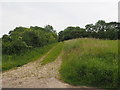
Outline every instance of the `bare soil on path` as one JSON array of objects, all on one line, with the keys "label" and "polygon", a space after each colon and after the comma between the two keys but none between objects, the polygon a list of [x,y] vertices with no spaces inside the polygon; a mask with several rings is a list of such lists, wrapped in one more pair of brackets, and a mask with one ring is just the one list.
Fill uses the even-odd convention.
[{"label": "bare soil on path", "polygon": [[[61,57],[61,55],[59,56],[58,57],[54,62],[49,63],[45,65],[41,65],[41,63],[40,62],[53,50],[51,49],[47,54],[40,59],[36,61],[32,62],[29,63],[22,66],[23,67],[19,67],[16,69],[10,70],[3,73],[2,74],[2,88],[89,88],[89,90],[91,90],[94,88],[83,86],[73,86],[65,83],[59,80],[60,76],[59,71],[60,66],[62,62]],[[98,88],[94,89],[95,90],[102,90],[101,89],[96,89]]]}]

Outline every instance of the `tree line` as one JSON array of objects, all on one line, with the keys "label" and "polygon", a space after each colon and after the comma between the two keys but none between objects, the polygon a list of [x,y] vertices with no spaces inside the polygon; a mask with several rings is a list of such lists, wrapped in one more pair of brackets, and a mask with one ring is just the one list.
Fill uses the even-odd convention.
[{"label": "tree line", "polygon": [[12,31],[10,31],[8,35],[6,34],[2,36],[2,53],[5,54],[15,54],[23,52],[23,51],[37,47],[42,47],[51,43],[57,42],[58,38],[57,40],[58,37],[56,32],[53,28],[52,26],[48,25],[44,27],[44,28],[36,26],[34,27],[31,26],[30,28],[21,27],[17,27]]},{"label": "tree line", "polygon": [[71,39],[80,38],[85,38],[83,37],[91,38],[108,39],[112,40],[116,40],[118,39],[120,35],[119,30],[120,32],[120,23],[116,22],[111,22],[107,23],[103,20],[99,20],[99,21],[94,24],[96,25],[90,24],[88,24],[84,27],[86,28],[74,27],[70,26],[63,30],[58,33],[58,35],[57,36],[56,29],[55,31],[51,25],[46,25],[44,28],[36,26],[31,26],[30,28],[22,27],[17,27],[13,30],[10,31],[8,35],[6,34],[2,36],[2,53],[5,54],[13,54],[20,53],[33,48],[38,47],[42,47],[49,44],[54,43],[58,41],[62,41]]},{"label": "tree line", "polygon": [[58,41],[62,41],[71,39],[80,38],[88,37],[89,38],[95,38],[104,39],[117,40],[119,38],[120,34],[119,32],[120,28],[120,23],[116,22],[111,22],[107,23],[103,20],[99,20],[99,21],[94,24],[96,25],[91,24],[87,24],[85,27],[85,29],[81,28],[77,26],[78,27],[74,27],[70,26],[68,27],[62,31],[60,31],[58,35],[59,35],[59,37]]}]

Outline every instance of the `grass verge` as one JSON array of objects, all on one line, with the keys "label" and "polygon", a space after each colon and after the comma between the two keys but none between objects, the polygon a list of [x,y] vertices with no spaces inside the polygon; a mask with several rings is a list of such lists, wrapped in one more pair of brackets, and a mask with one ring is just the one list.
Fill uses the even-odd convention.
[{"label": "grass verge", "polygon": [[78,39],[74,40],[71,40],[64,43],[63,53],[62,60],[63,60],[60,71],[61,77],[61,79],[68,83],[72,84],[73,85],[79,85],[94,86],[100,88],[117,88],[118,86],[118,49],[118,41],[116,40],[107,40],[89,39]]},{"label": "grass verge", "polygon": [[57,45],[57,43],[53,43],[55,44],[50,44],[46,46],[38,48],[30,49],[32,50],[27,50],[26,52],[19,55],[2,55],[2,71],[5,71],[15,67],[19,67],[29,62],[34,61],[38,59],[48,52],[53,46]]},{"label": "grass verge", "polygon": [[41,64],[44,65],[53,61],[58,57],[62,50],[63,44],[63,42],[59,42],[61,43],[57,43],[59,44],[57,45],[56,46],[44,59],[44,60],[41,61]]}]

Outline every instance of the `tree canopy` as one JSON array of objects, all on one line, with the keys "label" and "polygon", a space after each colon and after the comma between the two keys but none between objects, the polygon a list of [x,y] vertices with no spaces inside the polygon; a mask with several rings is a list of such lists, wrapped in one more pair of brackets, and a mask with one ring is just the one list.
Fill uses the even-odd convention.
[{"label": "tree canopy", "polygon": [[54,30],[52,26],[48,25],[44,27],[44,28],[36,26],[34,27],[31,26],[30,28],[20,27],[16,27],[12,32],[11,30],[7,36],[7,34],[3,35],[2,40],[2,50],[3,54],[10,54],[19,53],[26,50],[27,49],[38,47],[43,47],[41,46],[47,45],[51,43],[57,42],[57,34],[55,30]]},{"label": "tree canopy", "polygon": [[103,20],[99,20],[99,21],[94,24],[96,25],[91,24],[87,24],[85,27],[85,29],[78,27],[71,27],[73,26],[68,27],[62,31],[60,31],[58,35],[59,35],[59,39],[57,40],[61,41],[68,40],[68,39],[83,38],[85,37],[92,38],[107,39],[114,40],[118,39],[120,35],[119,31],[120,29],[120,23],[116,22],[113,22],[107,23]]},{"label": "tree canopy", "polygon": [[100,20],[94,24],[88,24],[84,27],[86,28],[81,28],[78,26],[74,27],[70,26],[59,32],[57,36],[56,30],[50,25],[46,25],[43,29],[43,27],[33,26],[35,27],[31,26],[30,28],[22,27],[17,27],[13,30],[10,31],[8,35],[6,34],[2,36],[2,53],[5,54],[14,54],[19,53],[32,48],[38,47],[42,47],[51,43],[54,43],[58,41],[62,41],[71,39],[80,38],[85,38],[83,37],[91,38],[106,39],[115,40],[120,39],[120,23],[118,22],[110,22],[108,23],[103,20]]}]

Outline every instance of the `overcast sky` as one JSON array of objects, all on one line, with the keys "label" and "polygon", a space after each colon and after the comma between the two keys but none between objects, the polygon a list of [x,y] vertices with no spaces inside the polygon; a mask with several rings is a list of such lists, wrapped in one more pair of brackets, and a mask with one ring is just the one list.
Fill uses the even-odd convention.
[{"label": "overcast sky", "polygon": [[70,0],[73,2],[65,1],[67,2],[55,2],[55,0],[51,2],[29,2],[1,2],[0,5],[0,28],[2,31],[0,34],[0,38],[3,34],[7,34],[11,29],[12,31],[15,27],[24,26],[22,27],[37,26],[44,27],[44,26],[49,24],[53,26],[56,31],[58,32],[64,29],[69,26],[79,26],[83,28],[86,24],[90,24],[93,23],[93,24],[99,20],[105,20],[106,22],[117,21],[118,21],[118,1],[120,0],[106,0],[102,1],[96,0],[86,0],[83,3],[84,0],[81,0],[81,2],[76,2],[74,0]]}]

